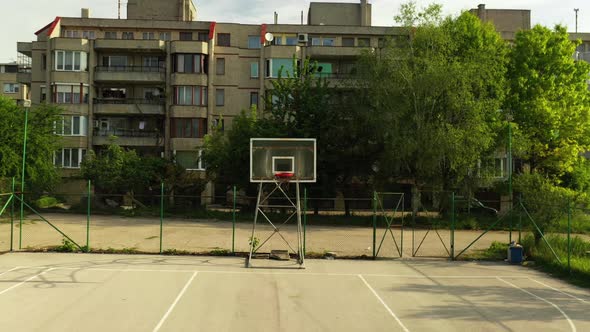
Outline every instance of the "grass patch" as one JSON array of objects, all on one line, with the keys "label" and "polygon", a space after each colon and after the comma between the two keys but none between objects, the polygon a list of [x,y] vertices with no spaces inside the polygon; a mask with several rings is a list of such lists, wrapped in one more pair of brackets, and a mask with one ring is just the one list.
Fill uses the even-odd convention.
[{"label": "grass patch", "polygon": [[543,241],[536,244],[532,235],[527,235],[522,242],[528,260],[534,260],[536,268],[580,286],[590,288],[590,255],[586,254],[590,251],[590,242],[584,240],[578,237],[573,237],[571,243],[571,273],[568,269],[567,264],[567,253],[568,249],[567,238],[561,235],[549,235],[546,237],[548,242],[555,251],[561,262],[556,259],[548,245]]},{"label": "grass patch", "polygon": [[479,260],[498,261],[502,261],[507,258],[507,252],[509,245],[505,243],[494,241],[489,248],[481,250],[476,250],[464,256],[464,259],[469,260]]},{"label": "grass patch", "polygon": [[41,198],[37,199],[34,203],[36,207],[43,209],[52,208],[57,206],[61,203],[55,198],[50,196],[42,196]]}]

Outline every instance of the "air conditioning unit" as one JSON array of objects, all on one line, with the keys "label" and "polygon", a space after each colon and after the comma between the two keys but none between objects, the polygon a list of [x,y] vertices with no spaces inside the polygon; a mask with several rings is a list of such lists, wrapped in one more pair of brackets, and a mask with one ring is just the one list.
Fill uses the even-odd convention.
[{"label": "air conditioning unit", "polygon": [[299,33],[298,36],[298,42],[301,43],[307,43],[308,41],[308,34],[304,33]]}]

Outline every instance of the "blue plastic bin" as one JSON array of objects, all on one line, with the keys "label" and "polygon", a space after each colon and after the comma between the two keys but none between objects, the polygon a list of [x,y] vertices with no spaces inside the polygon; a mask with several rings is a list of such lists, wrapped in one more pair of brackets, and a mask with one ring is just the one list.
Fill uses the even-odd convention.
[{"label": "blue plastic bin", "polygon": [[509,262],[512,264],[521,264],[523,260],[523,247],[512,246],[510,247],[509,248]]}]

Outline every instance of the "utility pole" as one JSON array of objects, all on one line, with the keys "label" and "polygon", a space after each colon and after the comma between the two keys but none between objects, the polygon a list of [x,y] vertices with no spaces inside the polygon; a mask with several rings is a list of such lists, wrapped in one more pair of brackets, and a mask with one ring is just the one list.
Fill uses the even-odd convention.
[{"label": "utility pole", "polygon": [[579,8],[574,8],[575,16],[575,32],[577,36],[578,30],[578,14]]}]

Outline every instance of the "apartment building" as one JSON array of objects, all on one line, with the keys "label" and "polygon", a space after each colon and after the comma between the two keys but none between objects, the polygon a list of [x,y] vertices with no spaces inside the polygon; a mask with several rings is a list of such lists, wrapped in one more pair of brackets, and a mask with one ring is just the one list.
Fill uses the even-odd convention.
[{"label": "apartment building", "polygon": [[196,20],[196,9],[190,0],[129,0],[127,4],[127,19],[110,19],[92,18],[88,9],[82,9],[81,18],[58,17],[36,32],[37,41],[17,43],[18,53],[31,58],[32,72],[18,81],[29,87],[32,105],[44,102],[56,104],[64,109],[61,122],[56,127],[57,133],[63,136],[64,149],[55,155],[55,165],[62,168],[64,177],[78,174],[81,160],[89,149],[98,150],[109,142],[110,136],[118,136],[117,144],[137,150],[141,154],[173,158],[186,169],[203,172],[205,168],[198,158],[204,137],[219,120],[224,128],[231,128],[233,118],[253,104],[263,109],[262,98],[281,68],[285,71],[292,70],[293,57],[300,59],[309,57],[322,63],[322,74],[335,82],[344,79],[354,68],[355,59],[363,49],[378,47],[384,36],[395,32],[391,27],[370,27],[371,5],[364,0],[357,4],[311,3],[307,24],[271,24],[251,25]]},{"label": "apartment building", "polygon": [[19,82],[18,77],[18,66],[17,62],[12,62],[10,63],[0,63],[0,95],[8,97],[18,101],[23,99],[23,95],[24,93],[23,88]]}]

